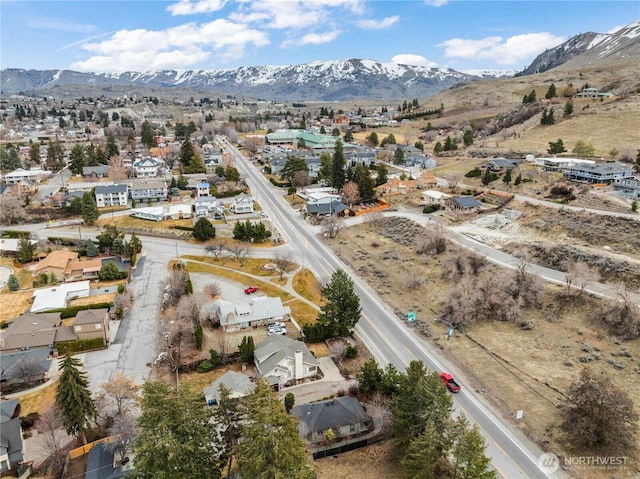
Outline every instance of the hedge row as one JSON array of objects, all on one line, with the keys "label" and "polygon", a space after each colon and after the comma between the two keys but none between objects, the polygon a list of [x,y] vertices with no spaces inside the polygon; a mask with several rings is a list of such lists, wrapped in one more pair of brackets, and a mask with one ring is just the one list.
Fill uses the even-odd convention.
[{"label": "hedge row", "polygon": [[173,228],[178,230],[187,231],[193,231],[193,229],[192,227],[177,225],[176,224]]},{"label": "hedge row", "polygon": [[100,303],[96,303],[87,305],[74,306],[46,311],[40,313],[52,313],[61,312],[61,319],[64,319],[76,316],[79,311],[86,310],[109,308],[111,304],[107,302]]},{"label": "hedge row", "polygon": [[56,343],[56,347],[60,355],[74,354],[79,352],[92,350],[104,348],[104,342],[102,338],[93,338],[91,339],[87,339]]},{"label": "hedge row", "polygon": [[270,182],[277,187],[290,187],[291,185],[292,184],[288,181],[283,182],[279,182],[272,177],[272,178],[269,179]]},{"label": "hedge row", "polygon": [[4,238],[19,239],[28,234],[27,232],[21,231],[9,230],[5,230],[4,232],[3,230],[1,237]]}]

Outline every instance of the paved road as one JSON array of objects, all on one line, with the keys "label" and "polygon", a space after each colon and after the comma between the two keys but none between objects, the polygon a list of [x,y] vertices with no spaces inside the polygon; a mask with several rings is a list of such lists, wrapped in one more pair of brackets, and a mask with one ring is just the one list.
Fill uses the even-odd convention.
[{"label": "paved road", "polygon": [[[355,289],[360,297],[363,315],[355,331],[369,348],[379,364],[384,365],[392,362],[401,372],[414,359],[422,360],[431,370],[454,370],[445,360],[427,348],[426,344],[416,338],[364,282],[355,284]],[[504,479],[554,477],[547,474],[538,466],[537,459],[542,452],[517,431],[504,424],[492,410],[463,383],[463,391],[455,396],[456,408],[478,424],[487,442],[487,453],[492,459],[492,465]],[[354,278],[358,278],[356,274],[338,260],[334,254],[317,237],[317,230],[313,230],[297,215],[292,215],[290,208],[278,194],[274,194],[271,187],[262,176],[231,144],[227,143],[227,148],[235,157],[237,169],[246,177],[254,195],[259,195],[261,203],[288,242],[290,250],[302,256],[306,266],[316,273],[321,280],[327,280],[335,269],[342,268]]]}]

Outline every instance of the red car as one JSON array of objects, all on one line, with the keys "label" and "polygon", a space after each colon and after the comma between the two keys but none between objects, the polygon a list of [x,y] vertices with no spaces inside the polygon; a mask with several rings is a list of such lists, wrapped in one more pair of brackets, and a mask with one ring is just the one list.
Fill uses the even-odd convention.
[{"label": "red car", "polygon": [[448,373],[444,372],[439,372],[439,376],[445,384],[445,385],[450,391],[454,393],[459,392],[461,388],[456,382],[453,377],[453,376]]},{"label": "red car", "polygon": [[247,287],[244,291],[245,294],[251,294],[256,292],[260,289],[259,288],[254,286]]}]

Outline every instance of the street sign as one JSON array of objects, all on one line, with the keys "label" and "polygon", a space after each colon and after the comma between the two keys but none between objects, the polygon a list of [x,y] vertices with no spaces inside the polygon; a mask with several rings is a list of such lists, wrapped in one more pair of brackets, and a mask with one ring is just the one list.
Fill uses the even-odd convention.
[{"label": "street sign", "polygon": [[414,322],[416,318],[416,313],[413,311],[411,311],[407,313],[407,320],[410,322]]}]

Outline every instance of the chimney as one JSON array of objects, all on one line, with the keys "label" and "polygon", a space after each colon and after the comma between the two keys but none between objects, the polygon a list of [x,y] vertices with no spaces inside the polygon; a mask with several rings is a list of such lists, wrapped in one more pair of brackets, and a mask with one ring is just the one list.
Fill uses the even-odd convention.
[{"label": "chimney", "polygon": [[294,379],[299,380],[303,378],[303,354],[302,350],[296,350],[294,358]]}]

